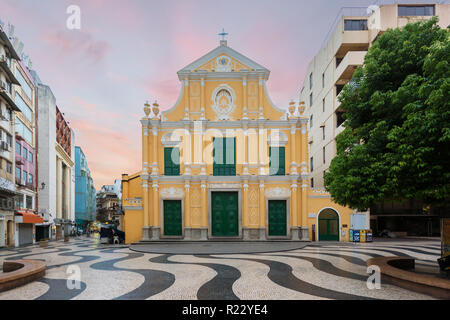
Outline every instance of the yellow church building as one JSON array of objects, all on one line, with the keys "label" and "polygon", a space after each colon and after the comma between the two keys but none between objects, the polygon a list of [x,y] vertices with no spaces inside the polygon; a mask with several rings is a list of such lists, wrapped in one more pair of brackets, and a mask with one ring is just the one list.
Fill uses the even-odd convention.
[{"label": "yellow church building", "polygon": [[145,116],[141,119],[142,131],[142,171],[132,175],[122,174],[122,205],[125,212],[123,226],[127,242],[173,240],[290,240],[295,241],[326,240],[347,241],[352,210],[334,203],[326,190],[309,188],[308,144],[307,119],[304,115],[305,104],[291,102],[287,111],[274,105],[269,97],[266,85],[270,71],[229,47],[224,39],[218,47],[178,72],[182,87],[178,100],[172,108],[161,112],[157,103],[151,106],[147,103],[144,108]]}]

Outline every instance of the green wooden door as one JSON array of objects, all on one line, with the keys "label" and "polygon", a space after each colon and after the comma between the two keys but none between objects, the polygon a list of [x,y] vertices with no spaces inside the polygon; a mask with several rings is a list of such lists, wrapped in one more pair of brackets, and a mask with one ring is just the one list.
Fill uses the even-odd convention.
[{"label": "green wooden door", "polygon": [[268,236],[287,236],[287,227],[286,204],[286,200],[269,200],[269,211],[268,209],[269,218],[268,216],[269,229]]},{"label": "green wooden door", "polygon": [[182,236],[182,219],[181,200],[164,200],[164,236]]},{"label": "green wooden door", "polygon": [[238,199],[238,192],[213,192],[211,197],[212,217],[212,236],[219,236],[223,237],[238,236],[239,234]]},{"label": "green wooden door", "polygon": [[328,209],[321,212],[319,216],[319,241],[339,241],[339,218],[337,214],[334,210]]}]

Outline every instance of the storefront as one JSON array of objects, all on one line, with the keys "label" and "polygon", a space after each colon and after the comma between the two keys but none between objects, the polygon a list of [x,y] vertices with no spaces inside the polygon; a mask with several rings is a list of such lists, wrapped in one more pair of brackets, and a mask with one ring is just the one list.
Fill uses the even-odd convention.
[{"label": "storefront", "polygon": [[33,244],[36,240],[35,239],[35,224],[40,224],[44,222],[43,218],[38,215],[34,214],[33,212],[24,210],[16,211],[15,219],[17,235],[16,236],[16,246],[21,246]]}]

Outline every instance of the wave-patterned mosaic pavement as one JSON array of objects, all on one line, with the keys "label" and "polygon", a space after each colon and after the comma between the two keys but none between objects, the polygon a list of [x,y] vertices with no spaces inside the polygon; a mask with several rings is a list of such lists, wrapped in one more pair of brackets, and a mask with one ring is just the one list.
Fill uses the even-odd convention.
[{"label": "wave-patterned mosaic pavement", "polygon": [[[0,249],[0,265],[4,260],[21,259],[38,259],[46,262],[47,268],[46,277],[21,287],[0,294],[0,300],[15,299],[59,300],[78,299],[140,299],[194,299],[207,300],[224,299],[228,300],[247,299],[283,300],[338,299],[352,300],[369,299],[432,299],[431,297],[413,292],[388,284],[381,284],[381,289],[375,290],[368,289],[366,283],[368,276],[365,261],[371,257],[396,255],[415,257],[417,269],[424,273],[434,273],[437,267],[437,260],[440,250],[440,244],[436,241],[420,241],[406,242],[396,241],[359,244],[312,244],[302,249],[285,252],[261,254],[193,255],[150,254],[134,252],[125,247],[106,247],[98,244],[95,239],[79,238],[68,243],[60,242],[52,242],[46,249],[35,246],[18,249]],[[79,266],[81,273],[81,283],[79,288],[69,289],[67,285],[68,269],[72,265]]]}]

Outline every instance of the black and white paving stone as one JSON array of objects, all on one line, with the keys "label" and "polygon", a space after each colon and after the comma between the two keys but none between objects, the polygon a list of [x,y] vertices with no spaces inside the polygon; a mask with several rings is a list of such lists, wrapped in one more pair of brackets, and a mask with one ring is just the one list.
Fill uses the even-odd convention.
[{"label": "black and white paving stone", "polygon": [[[45,261],[47,265],[46,277],[21,287],[0,294],[0,300],[18,299],[57,300],[89,300],[93,299],[108,300],[141,300],[148,299],[169,300],[173,299],[228,300],[248,299],[253,300],[288,300],[333,299],[352,300],[385,299],[389,300],[408,299],[426,300],[433,298],[388,284],[381,283],[381,289],[368,289],[366,280],[369,276],[365,262],[370,257],[399,255],[415,257],[417,267],[421,272],[434,274],[438,267],[436,260],[440,252],[440,242],[428,240],[402,241],[386,241],[356,244],[342,243],[312,243],[300,249],[266,253],[249,253],[196,255],[135,252],[124,246],[103,246],[94,238],[77,238],[68,243],[52,241],[47,249],[36,246],[14,249],[0,249],[0,265],[6,260],[35,259]],[[74,266],[80,270],[80,281],[78,286],[68,286],[68,281]]]}]

